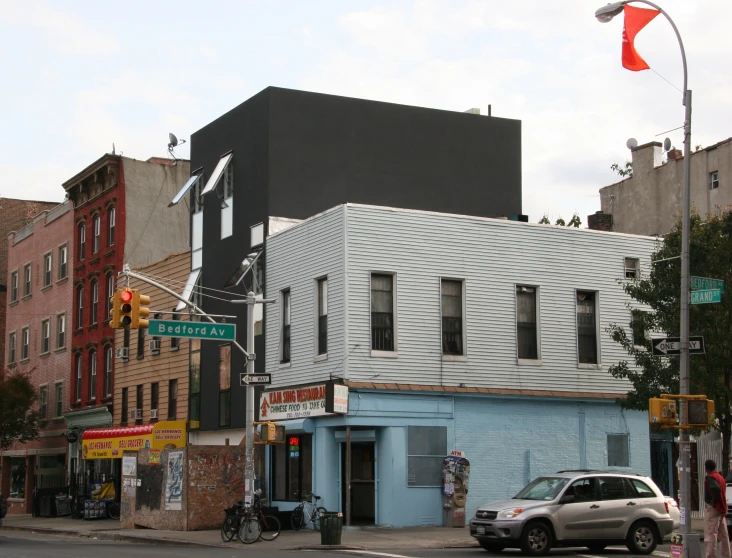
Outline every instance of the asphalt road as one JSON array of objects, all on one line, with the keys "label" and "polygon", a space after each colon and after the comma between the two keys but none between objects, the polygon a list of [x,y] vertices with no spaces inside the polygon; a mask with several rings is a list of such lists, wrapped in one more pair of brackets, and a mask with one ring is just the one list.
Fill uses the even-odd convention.
[{"label": "asphalt road", "polygon": [[[217,548],[187,545],[156,545],[96,540],[64,536],[56,536],[19,532],[0,532],[0,555],[4,558],[124,558],[169,558],[187,557],[238,558],[243,556],[255,558],[292,558],[298,554],[305,554],[308,558],[358,556],[366,558],[476,558],[519,558],[523,556],[518,550],[508,549],[499,554],[490,554],[477,548],[428,550],[422,549],[408,549],[369,551],[342,551],[324,550],[302,551],[274,550],[262,542],[252,545],[232,544],[230,548]],[[591,553],[585,548],[552,550],[550,557],[587,558],[629,558],[633,555],[624,547],[611,547],[600,553]],[[657,548],[650,558],[669,558],[669,545],[664,545]]]}]

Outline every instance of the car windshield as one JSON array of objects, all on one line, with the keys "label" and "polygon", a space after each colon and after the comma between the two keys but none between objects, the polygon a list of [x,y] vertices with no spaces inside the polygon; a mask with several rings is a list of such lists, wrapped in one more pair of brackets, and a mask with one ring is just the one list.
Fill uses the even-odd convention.
[{"label": "car windshield", "polygon": [[561,477],[541,477],[536,479],[519,492],[513,499],[540,500],[554,500],[560,492],[568,483],[570,479]]}]

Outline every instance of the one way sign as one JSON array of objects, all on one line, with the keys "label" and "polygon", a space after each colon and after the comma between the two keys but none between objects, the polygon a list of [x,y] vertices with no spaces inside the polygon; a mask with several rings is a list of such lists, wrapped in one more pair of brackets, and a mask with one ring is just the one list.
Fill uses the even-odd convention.
[{"label": "one way sign", "polygon": [[[674,337],[670,338],[658,338],[652,340],[653,356],[666,356],[679,355],[681,352],[681,343],[679,337]],[[691,336],[689,339],[689,354],[705,354],[705,349],[704,340],[702,336]]]},{"label": "one way sign", "polygon": [[266,385],[271,384],[271,374],[249,375],[245,373],[240,373],[240,386],[257,385]]}]

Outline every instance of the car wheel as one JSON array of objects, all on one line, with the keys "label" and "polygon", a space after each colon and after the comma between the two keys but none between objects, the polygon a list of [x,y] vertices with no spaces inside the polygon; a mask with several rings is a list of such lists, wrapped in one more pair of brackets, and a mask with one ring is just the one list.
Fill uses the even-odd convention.
[{"label": "car wheel", "polygon": [[630,551],[635,554],[647,555],[652,553],[655,549],[658,543],[655,526],[651,523],[646,521],[642,521],[632,525],[627,536],[627,545]]},{"label": "car wheel", "polygon": [[481,547],[485,550],[489,552],[496,553],[500,552],[504,550],[505,546],[499,543],[488,541],[478,541]]},{"label": "car wheel", "polygon": [[550,529],[546,524],[534,521],[528,524],[523,530],[520,541],[520,546],[523,553],[532,556],[542,556],[548,554],[552,545],[552,535]]},{"label": "car wheel", "polygon": [[606,547],[608,545],[602,544],[592,544],[587,546],[588,549],[593,552],[599,552],[603,551]]}]

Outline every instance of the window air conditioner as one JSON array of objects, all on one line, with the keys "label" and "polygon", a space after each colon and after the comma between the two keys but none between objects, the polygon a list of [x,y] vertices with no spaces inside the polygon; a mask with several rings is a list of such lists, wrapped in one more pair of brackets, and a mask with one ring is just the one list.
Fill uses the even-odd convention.
[{"label": "window air conditioner", "polygon": [[153,419],[157,419],[158,417],[158,409],[151,409],[150,412],[150,418]]},{"label": "window air conditioner", "polygon": [[116,349],[116,357],[119,358],[129,358],[129,348],[127,347],[119,347],[117,348]]},{"label": "window air conditioner", "polygon": [[153,339],[149,341],[149,345],[150,351],[154,353],[158,353],[160,352],[161,340],[159,339]]},{"label": "window air conditioner", "polygon": [[129,411],[129,418],[132,420],[141,420],[142,418],[142,409],[133,409]]}]

